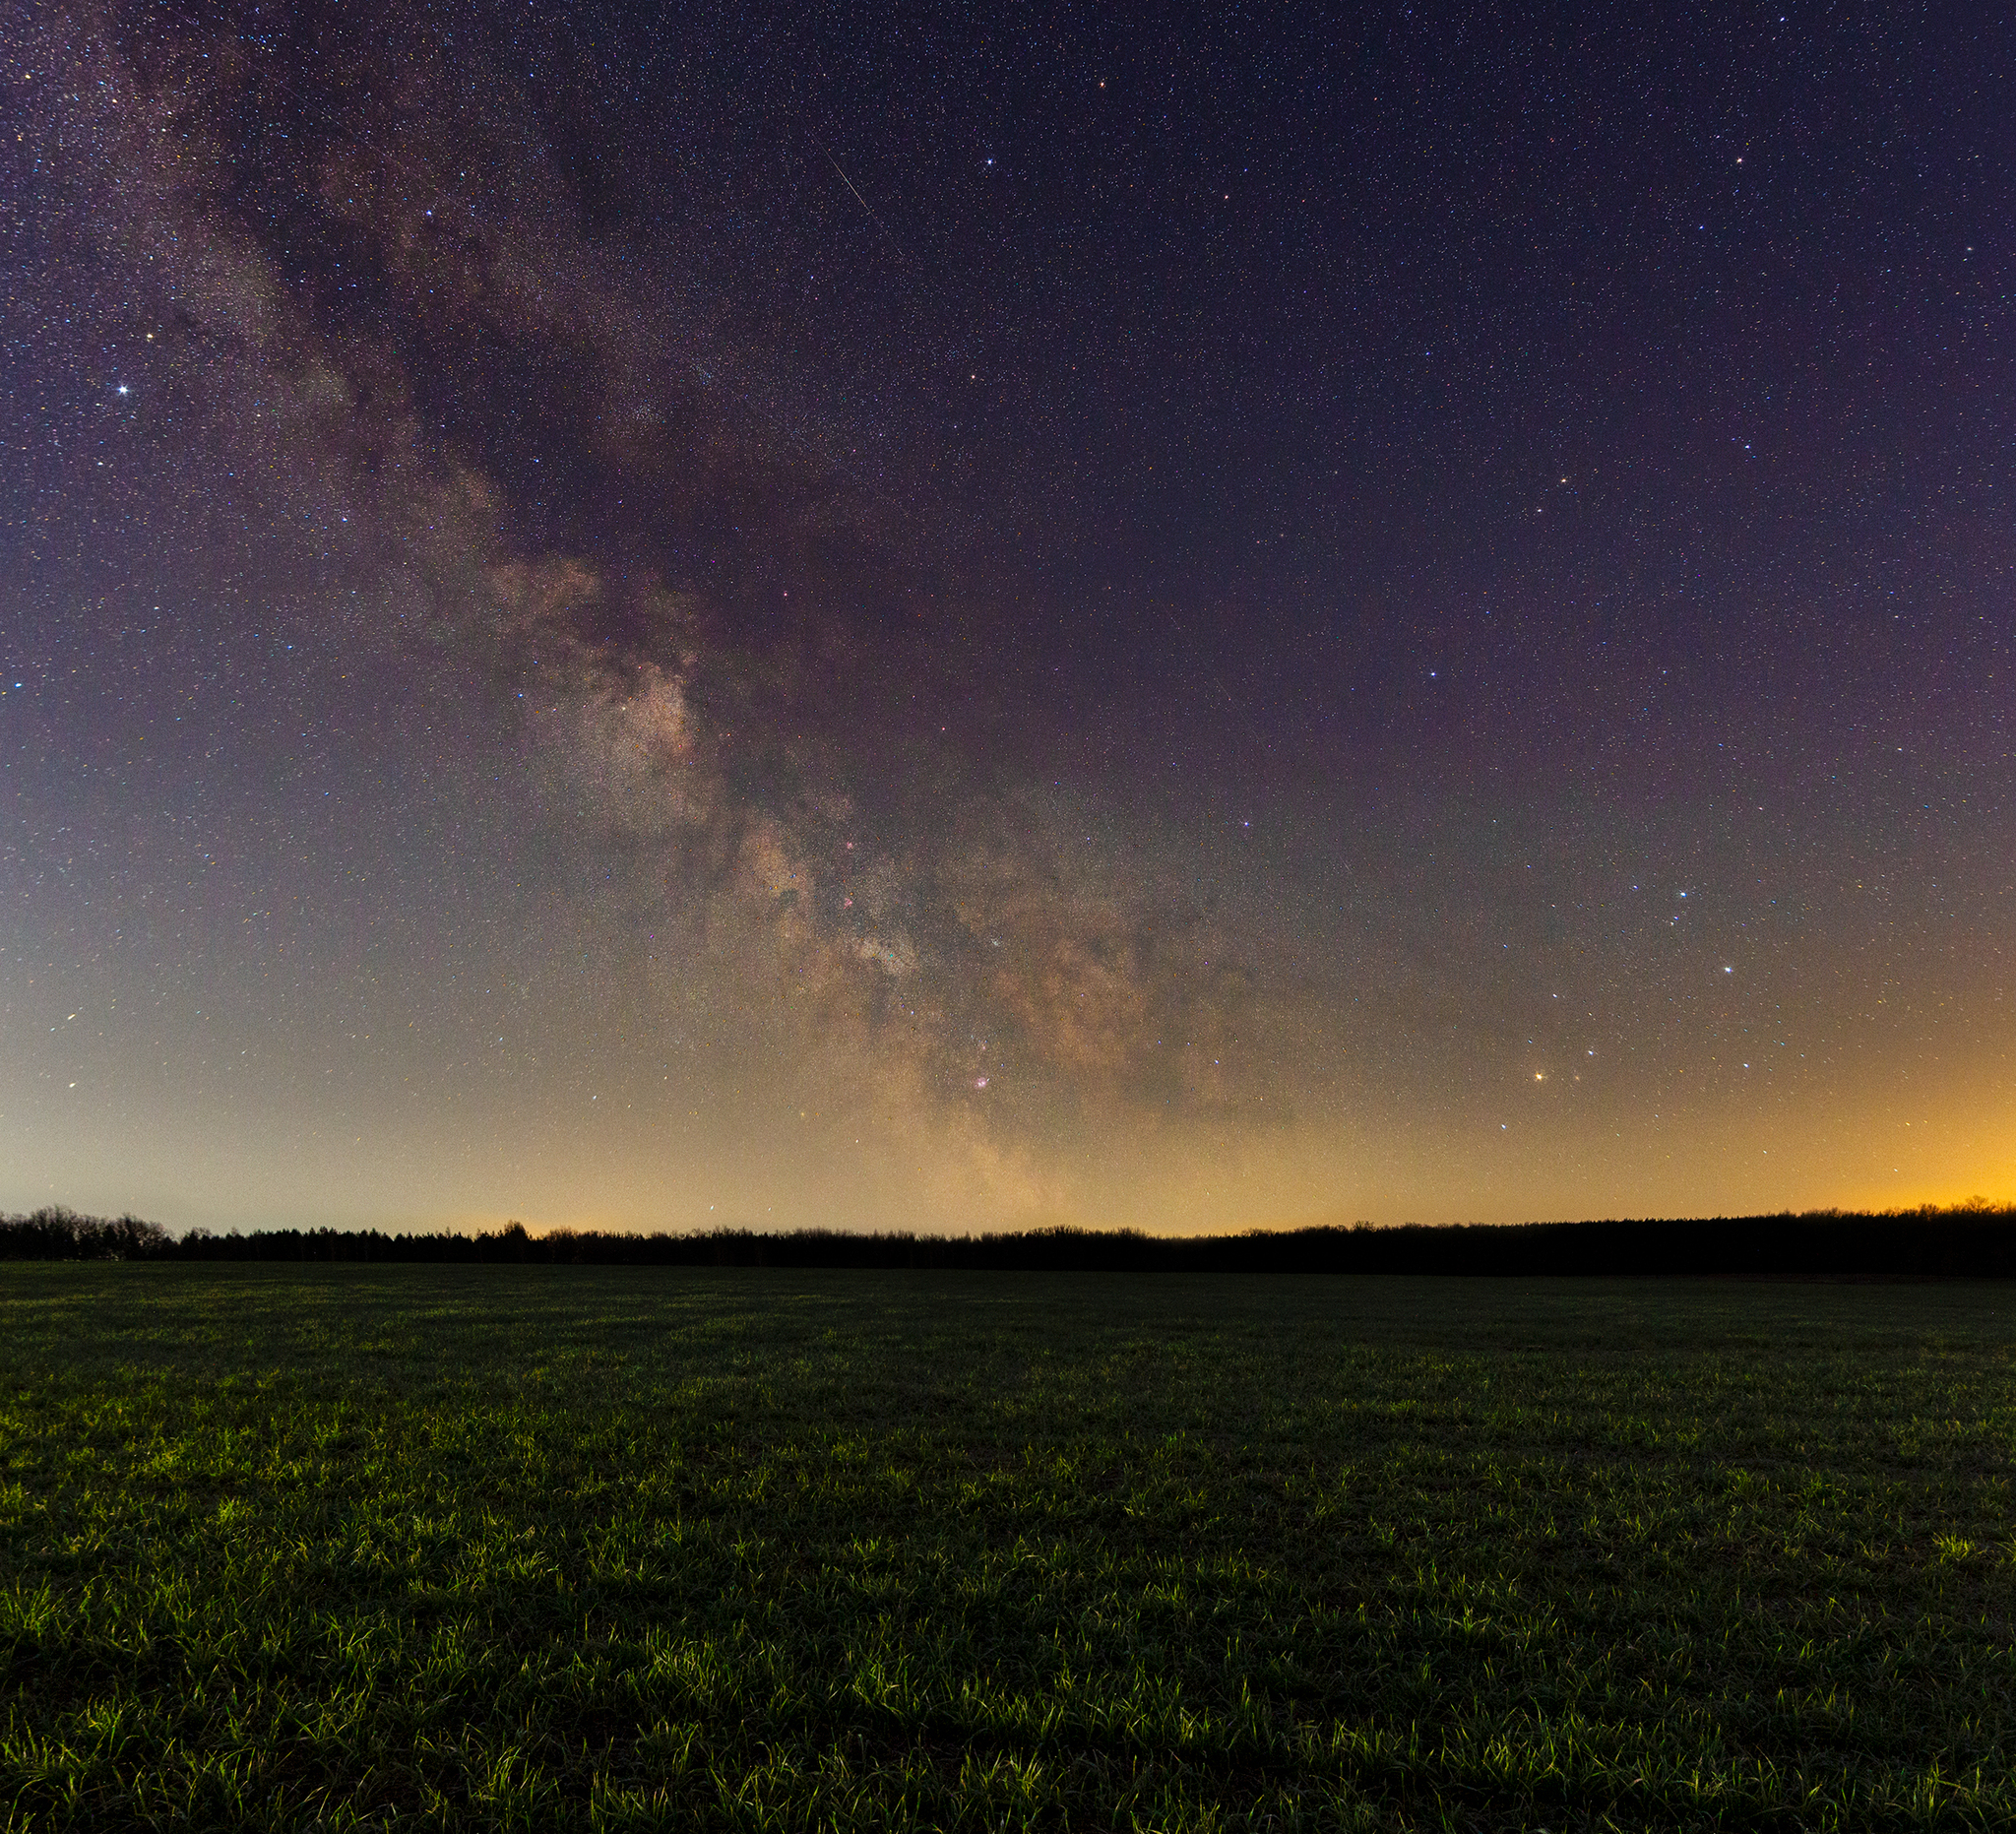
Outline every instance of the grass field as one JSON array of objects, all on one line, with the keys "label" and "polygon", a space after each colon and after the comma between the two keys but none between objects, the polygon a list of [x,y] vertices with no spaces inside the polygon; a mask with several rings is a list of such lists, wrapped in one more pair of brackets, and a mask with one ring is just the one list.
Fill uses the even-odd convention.
[{"label": "grass field", "polygon": [[2016,1826],[2015,1289],[1794,1287],[508,1269],[19,1266],[0,1272],[0,1827],[480,1827],[1838,1828]]}]

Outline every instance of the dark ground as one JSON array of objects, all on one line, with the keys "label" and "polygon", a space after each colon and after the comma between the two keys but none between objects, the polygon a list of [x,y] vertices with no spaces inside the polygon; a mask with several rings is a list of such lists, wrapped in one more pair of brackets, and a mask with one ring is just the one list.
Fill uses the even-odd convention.
[{"label": "dark ground", "polygon": [[2016,1434],[2016,1289],[1952,1284],[1893,1287],[508,1268],[15,1266],[0,1277],[0,1826],[1521,1828],[2005,1826],[2016,1820],[2011,1450]]}]

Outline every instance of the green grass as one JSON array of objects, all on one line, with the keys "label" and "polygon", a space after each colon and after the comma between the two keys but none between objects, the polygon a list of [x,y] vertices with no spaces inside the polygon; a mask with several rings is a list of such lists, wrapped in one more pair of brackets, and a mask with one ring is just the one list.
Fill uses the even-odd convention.
[{"label": "green grass", "polygon": [[1216,1828],[1999,1827],[2016,1824],[2014,1291],[1994,1288],[1830,1288],[554,1270],[12,1266],[0,1272],[0,1827]]}]

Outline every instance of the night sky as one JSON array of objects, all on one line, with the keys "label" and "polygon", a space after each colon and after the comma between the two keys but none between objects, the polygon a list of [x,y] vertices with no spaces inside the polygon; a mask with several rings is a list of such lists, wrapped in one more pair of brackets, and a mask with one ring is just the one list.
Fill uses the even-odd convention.
[{"label": "night sky", "polygon": [[188,1226],[1004,1228],[1060,1222],[1187,1231],[1321,1221],[1488,1221],[2016,1198],[2016,27],[2001,7],[1861,5],[1108,9],[33,4],[6,14],[0,534],[0,1208],[56,1202]]}]

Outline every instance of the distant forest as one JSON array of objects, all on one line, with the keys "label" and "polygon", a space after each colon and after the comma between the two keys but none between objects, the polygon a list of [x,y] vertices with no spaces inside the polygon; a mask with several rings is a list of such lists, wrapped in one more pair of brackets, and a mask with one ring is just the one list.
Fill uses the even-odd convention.
[{"label": "distant forest", "polygon": [[135,1217],[93,1218],[59,1207],[0,1219],[0,1260],[410,1263],[1103,1272],[1519,1276],[1646,1276],[1858,1280],[2016,1277],[2016,1208],[1976,1204],[1875,1213],[1825,1211],[1762,1216],[1459,1226],[1334,1227],[1185,1237],[1069,1228],[959,1236],[803,1230],[772,1234],[740,1230],[643,1234],[556,1230],[536,1236],[518,1224],[475,1234],[281,1230],[217,1234],[200,1229],[179,1236]]}]

